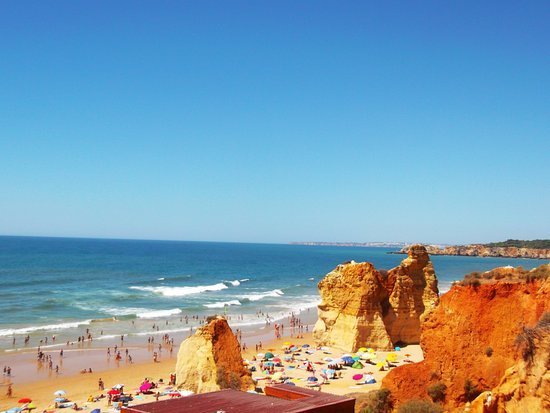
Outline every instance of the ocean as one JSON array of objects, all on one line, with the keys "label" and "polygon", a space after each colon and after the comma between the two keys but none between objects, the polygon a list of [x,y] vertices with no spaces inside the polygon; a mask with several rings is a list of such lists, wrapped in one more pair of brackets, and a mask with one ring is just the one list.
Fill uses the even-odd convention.
[{"label": "ocean", "polygon": [[[372,262],[378,269],[388,269],[398,265],[405,256],[387,253],[396,249],[381,248],[202,242],[20,237],[0,237],[0,351],[15,351],[23,348],[23,340],[28,334],[34,344],[56,334],[58,344],[75,339],[86,331],[98,340],[113,338],[123,334],[133,337],[143,337],[155,330],[158,334],[186,331],[196,323],[187,317],[226,313],[232,326],[238,328],[262,328],[267,320],[282,319],[290,313],[313,308],[320,302],[316,284],[338,264],[351,260]],[[462,278],[464,274],[508,265],[532,268],[547,262],[543,260],[432,256],[441,292],[448,290],[452,281]]]}]

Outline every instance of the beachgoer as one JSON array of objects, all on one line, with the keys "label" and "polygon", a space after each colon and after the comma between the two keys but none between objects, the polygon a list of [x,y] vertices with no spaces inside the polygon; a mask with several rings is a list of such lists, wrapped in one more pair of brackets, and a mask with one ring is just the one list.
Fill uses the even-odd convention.
[{"label": "beachgoer", "polygon": [[98,382],[98,386],[99,390],[102,390],[103,392],[104,388],[104,383],[102,379],[103,378],[99,378]]},{"label": "beachgoer", "polygon": [[7,397],[10,398],[13,396],[13,391],[11,382],[8,386],[6,394]]}]

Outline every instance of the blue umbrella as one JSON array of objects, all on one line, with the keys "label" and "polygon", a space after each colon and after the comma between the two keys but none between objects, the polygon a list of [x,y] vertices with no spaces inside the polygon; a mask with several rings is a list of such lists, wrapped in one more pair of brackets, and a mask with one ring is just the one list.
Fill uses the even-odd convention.
[{"label": "blue umbrella", "polygon": [[90,412],[91,413],[101,413],[100,409],[95,409]]},{"label": "blue umbrella", "polygon": [[314,376],[309,376],[307,379],[308,382],[317,382],[318,380],[318,378]]},{"label": "blue umbrella", "polygon": [[304,348],[308,348],[311,346],[308,344],[303,344],[302,347]]},{"label": "blue umbrella", "polygon": [[347,357],[342,357],[342,359],[344,362],[344,364],[349,365],[347,364],[351,365],[355,362],[354,361],[352,357],[346,356]]}]

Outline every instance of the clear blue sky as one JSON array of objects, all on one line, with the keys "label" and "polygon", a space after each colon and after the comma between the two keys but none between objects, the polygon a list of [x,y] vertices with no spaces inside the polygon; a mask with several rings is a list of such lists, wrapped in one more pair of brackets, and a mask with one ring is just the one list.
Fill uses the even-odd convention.
[{"label": "clear blue sky", "polygon": [[2,1],[0,10],[0,234],[268,242],[313,241],[412,241],[454,243],[550,237],[550,2],[462,1],[405,2],[239,1]]}]

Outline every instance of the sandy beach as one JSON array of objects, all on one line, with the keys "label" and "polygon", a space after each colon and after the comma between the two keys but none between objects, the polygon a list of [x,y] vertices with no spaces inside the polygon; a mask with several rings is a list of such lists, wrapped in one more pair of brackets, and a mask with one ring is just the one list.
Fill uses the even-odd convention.
[{"label": "sandy beach", "polygon": [[[124,384],[124,391],[133,395],[135,404],[154,400],[154,395],[136,395],[140,385],[146,377],[158,383],[162,379],[163,383],[157,388],[161,394],[169,392],[171,388],[167,386],[170,375],[175,369],[178,345],[186,337],[180,337],[171,354],[168,350],[161,351],[157,363],[151,360],[152,346],[131,346],[131,354],[135,355],[133,363],[129,363],[125,360],[115,362],[106,356],[106,348],[78,349],[65,354],[63,374],[50,373],[46,378],[36,379],[37,375],[32,374],[32,368],[37,369],[33,354],[19,355],[10,361],[16,373],[13,378],[3,377],[0,399],[0,411],[19,406],[18,400],[27,397],[32,399],[38,412],[49,411],[56,412],[66,411],[70,409],[54,409],[54,391],[65,390],[67,398],[88,411],[99,408],[103,411],[115,411],[112,406],[108,406],[107,397],[95,402],[87,402],[90,396],[96,397],[102,394],[106,395],[109,389],[117,384]],[[322,382],[323,371],[328,365],[327,358],[340,358],[344,353],[334,349],[316,350],[312,339],[311,332],[303,333],[303,338],[297,338],[284,335],[276,340],[270,330],[242,331],[242,342],[247,343],[247,349],[243,353],[243,359],[257,370],[251,376],[258,381],[258,387],[262,387],[271,380],[272,375],[263,373],[256,353],[270,352],[281,359],[281,367],[274,367],[274,372],[286,376],[298,386],[308,386],[307,378],[313,374]],[[325,381],[320,390],[338,394],[365,391],[379,388],[381,380],[388,371],[380,371],[373,365],[364,363],[364,367],[360,369],[345,367],[339,371],[341,378]],[[405,358],[415,362],[422,360],[422,353],[419,346],[408,346],[396,353],[396,365],[402,365]],[[352,378],[354,375],[371,373],[376,380],[376,384],[364,384]],[[294,357],[291,362],[283,347],[288,348],[290,343],[300,350],[294,352]],[[376,360],[385,361],[388,352],[376,352]],[[11,398],[6,397],[7,385],[11,380],[13,393]],[[101,378],[105,384],[105,391],[99,390],[97,381]],[[87,368],[92,367],[92,373],[80,374],[80,368]],[[314,369],[314,373],[305,369],[309,361]],[[261,342],[263,347],[256,352],[256,346]],[[159,399],[166,399],[169,395],[161,395]],[[311,347],[301,347],[307,343]]]}]

